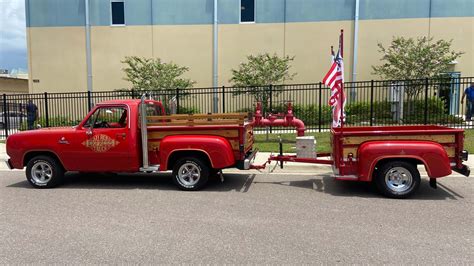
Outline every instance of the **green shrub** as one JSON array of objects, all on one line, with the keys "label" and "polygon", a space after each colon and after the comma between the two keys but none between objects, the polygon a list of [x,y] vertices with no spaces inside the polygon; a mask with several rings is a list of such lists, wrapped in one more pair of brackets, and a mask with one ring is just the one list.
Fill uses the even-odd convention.
[{"label": "green shrub", "polygon": [[177,113],[182,114],[199,114],[200,112],[199,108],[193,106],[191,107],[180,106],[179,108],[179,112]]}]

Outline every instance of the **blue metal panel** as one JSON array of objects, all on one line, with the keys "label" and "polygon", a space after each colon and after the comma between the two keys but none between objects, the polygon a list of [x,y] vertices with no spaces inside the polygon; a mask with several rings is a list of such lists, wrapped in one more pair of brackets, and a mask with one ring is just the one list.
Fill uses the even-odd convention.
[{"label": "blue metal panel", "polygon": [[[151,0],[125,0],[125,25],[151,25],[151,12],[152,14],[151,5]],[[155,5],[156,1],[152,4]]]},{"label": "blue metal panel", "polygon": [[281,23],[285,22],[285,2],[288,0],[256,0],[256,23]]},{"label": "blue metal panel", "polygon": [[352,20],[354,16],[355,0],[330,0],[332,1],[324,0],[287,0],[287,12],[286,16],[287,22],[302,22],[327,21]]},{"label": "blue metal panel", "polygon": [[158,25],[166,25],[209,24],[213,23],[213,0],[178,0],[180,1],[172,0],[154,0],[153,5],[153,24]]},{"label": "blue metal panel", "polygon": [[360,19],[366,20],[375,19],[389,19],[412,18],[425,18],[429,17],[430,0],[360,0]]},{"label": "blue metal panel", "polygon": [[218,3],[218,18],[219,24],[238,24],[240,20],[240,1],[238,0],[219,0]]},{"label": "blue metal panel", "polygon": [[[109,25],[111,24],[110,1],[98,0],[89,0],[89,6],[90,22],[92,26],[104,26]],[[127,17],[124,18],[127,20]]]},{"label": "blue metal panel", "polygon": [[28,26],[37,27],[60,26],[81,26],[85,25],[85,11],[84,0],[32,0],[26,1],[28,13],[26,14],[30,17],[27,18]]},{"label": "blue metal panel", "polygon": [[[125,25],[174,25],[213,24],[213,0],[125,0]],[[256,23],[308,22],[353,20],[355,0],[256,0]],[[26,22],[28,27],[69,26],[85,26],[84,0],[26,0]],[[430,0],[360,0],[360,19],[388,19],[411,18],[426,18],[430,16]],[[474,17],[474,0],[431,0],[431,17]],[[91,26],[106,26],[111,24],[111,13],[110,0],[90,0],[90,6]],[[240,20],[240,0],[219,0],[219,24],[237,24]]]},{"label": "blue metal panel", "polygon": [[[151,0],[124,0],[125,18],[125,25],[151,25]],[[111,25],[111,5],[110,0],[90,0],[90,13],[91,25],[96,26],[106,26]]]},{"label": "blue metal panel", "polygon": [[474,17],[474,0],[432,0],[432,17]]}]

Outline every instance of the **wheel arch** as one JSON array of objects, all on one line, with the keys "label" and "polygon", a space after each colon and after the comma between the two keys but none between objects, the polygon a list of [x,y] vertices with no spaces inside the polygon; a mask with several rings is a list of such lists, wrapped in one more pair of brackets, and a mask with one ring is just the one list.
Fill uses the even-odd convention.
[{"label": "wheel arch", "polygon": [[166,169],[169,170],[173,168],[176,163],[180,158],[189,157],[193,157],[199,159],[204,163],[208,165],[211,168],[213,168],[212,162],[210,159],[209,154],[202,150],[175,150],[168,156],[166,164]]},{"label": "wheel arch", "polygon": [[358,150],[358,158],[359,156],[358,166],[360,181],[371,181],[373,178],[374,168],[384,162],[391,160],[396,160],[409,162],[413,164],[423,164],[430,178],[437,178],[451,174],[451,169],[449,159],[445,150],[439,143],[427,141],[374,141],[372,142],[367,142],[361,145]]},{"label": "wheel arch", "polygon": [[23,158],[23,166],[25,167],[32,158],[39,156],[48,156],[54,159],[59,163],[61,167],[66,170],[61,160],[57,154],[51,151],[47,151],[46,150],[42,151],[30,151],[26,153],[25,154]]}]

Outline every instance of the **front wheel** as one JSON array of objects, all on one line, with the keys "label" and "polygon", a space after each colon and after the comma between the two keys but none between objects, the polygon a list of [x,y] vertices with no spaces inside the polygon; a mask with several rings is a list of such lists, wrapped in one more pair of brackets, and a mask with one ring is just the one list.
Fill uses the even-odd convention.
[{"label": "front wheel", "polygon": [[193,157],[187,157],[189,158],[184,158],[177,161],[173,169],[173,180],[176,185],[182,190],[192,191],[201,189],[208,181],[209,173],[209,167],[205,163],[198,159]]},{"label": "front wheel", "polygon": [[381,193],[388,197],[395,198],[406,198],[414,194],[419,187],[421,181],[419,172],[416,167],[416,165],[403,161],[391,161],[383,164],[380,168],[376,174],[375,178],[375,182],[378,189]]},{"label": "front wheel", "polygon": [[62,181],[64,174],[64,170],[62,166],[58,161],[53,158],[49,156],[36,156],[29,161],[27,165],[26,171],[26,175],[27,179],[32,186],[36,188],[50,188],[58,185]]}]

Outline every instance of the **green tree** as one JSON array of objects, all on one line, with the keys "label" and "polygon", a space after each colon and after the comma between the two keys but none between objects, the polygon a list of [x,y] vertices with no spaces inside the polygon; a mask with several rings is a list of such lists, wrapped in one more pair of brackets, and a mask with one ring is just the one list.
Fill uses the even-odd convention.
[{"label": "green tree", "polygon": [[[237,87],[234,91],[235,96],[236,95],[247,93],[251,94],[256,101],[261,101],[266,108],[270,95],[270,93],[277,95],[283,90],[282,84],[286,81],[292,80],[296,73],[292,74],[290,73],[291,63],[294,59],[294,57],[287,56],[281,57],[275,54],[271,55],[268,53],[255,56],[251,55],[247,56],[247,62],[244,62],[239,65],[238,69],[232,69],[232,78],[228,81]],[[273,85],[271,92],[270,92],[269,85]]]},{"label": "green tree", "polygon": [[420,80],[417,82],[408,82],[405,86],[405,91],[409,99],[415,98],[419,95],[423,88],[423,83],[420,79],[437,77],[444,72],[448,71],[452,62],[464,53],[451,50],[452,40],[448,41],[444,40],[433,41],[433,38],[424,37],[420,37],[416,39],[400,37],[394,37],[390,45],[386,49],[380,42],[378,45],[380,54],[382,52],[382,65],[376,66],[372,66],[374,74],[379,75],[382,79],[397,80]]},{"label": "green tree", "polygon": [[[191,88],[195,82],[187,78],[180,77],[189,70],[188,67],[178,65],[172,62],[168,63],[163,62],[158,58],[148,58],[133,56],[125,57],[125,60],[121,62],[127,65],[123,70],[126,75],[125,80],[129,81],[132,85],[131,89],[135,90],[138,94],[144,92],[159,92],[166,102],[175,95],[176,88],[183,89]],[[184,91],[180,96],[187,95]]]}]

